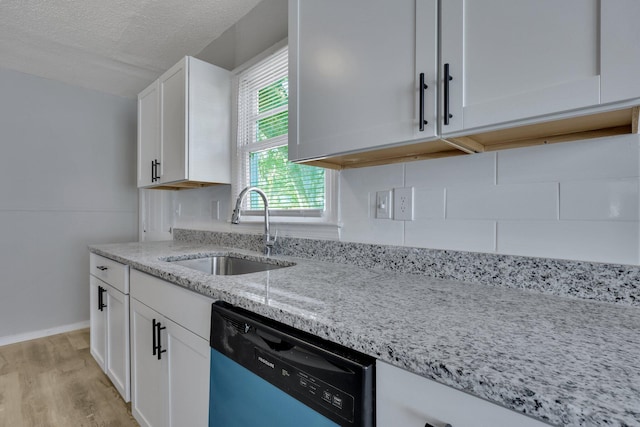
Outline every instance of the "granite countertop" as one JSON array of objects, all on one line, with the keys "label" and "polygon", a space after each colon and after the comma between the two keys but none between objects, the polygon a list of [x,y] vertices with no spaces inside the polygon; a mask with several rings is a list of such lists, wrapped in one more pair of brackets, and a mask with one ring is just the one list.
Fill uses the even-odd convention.
[{"label": "granite countertop", "polygon": [[607,425],[640,426],[640,312],[638,308],[550,295],[516,289],[500,288],[388,271],[358,268],[349,265],[280,256],[271,257],[276,262],[295,262],[296,266],[240,276],[213,276],[167,262],[163,259],[218,253],[231,253],[250,258],[262,255],[250,251],[179,241],[90,246],[91,251],[198,292],[233,304],[370,355],[415,373],[556,425],[577,426]]}]

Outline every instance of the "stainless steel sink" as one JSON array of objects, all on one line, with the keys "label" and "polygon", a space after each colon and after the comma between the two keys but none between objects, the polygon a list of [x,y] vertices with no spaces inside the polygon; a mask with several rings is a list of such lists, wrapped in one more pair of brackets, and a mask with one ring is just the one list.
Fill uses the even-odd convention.
[{"label": "stainless steel sink", "polygon": [[258,272],[277,269],[294,265],[293,263],[286,265],[280,265],[273,263],[251,260],[230,256],[225,256],[221,255],[201,258],[171,261],[169,262],[200,271],[208,274],[217,275],[238,275]]}]

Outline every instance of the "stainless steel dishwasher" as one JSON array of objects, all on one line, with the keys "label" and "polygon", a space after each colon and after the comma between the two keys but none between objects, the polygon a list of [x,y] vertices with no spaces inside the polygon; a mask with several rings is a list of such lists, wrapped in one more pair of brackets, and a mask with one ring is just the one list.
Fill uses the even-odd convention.
[{"label": "stainless steel dishwasher", "polygon": [[222,427],[317,427],[334,426],[371,427],[375,425],[374,391],[374,373],[375,359],[223,302],[215,302],[212,307],[210,344],[211,349],[210,408],[209,427]]}]

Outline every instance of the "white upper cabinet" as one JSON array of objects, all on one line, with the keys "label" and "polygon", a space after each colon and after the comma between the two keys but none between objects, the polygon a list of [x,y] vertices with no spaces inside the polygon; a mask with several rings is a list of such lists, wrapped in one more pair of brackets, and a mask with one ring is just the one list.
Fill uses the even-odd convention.
[{"label": "white upper cabinet", "polygon": [[[289,157],[293,160],[305,160],[416,141],[423,141],[436,138],[437,38],[437,0],[354,0],[346,2],[338,0],[311,1],[289,0],[289,73],[290,77],[289,116]],[[420,130],[420,76],[422,72],[425,80],[423,117],[428,123]]]},{"label": "white upper cabinet", "polygon": [[640,2],[636,0],[602,0],[601,40],[602,50],[601,68],[602,72],[602,104],[627,100],[640,97],[640,25],[638,21],[640,17]]},{"label": "white upper cabinet", "polygon": [[138,95],[138,187],[176,188],[183,187],[195,187],[230,182],[230,161],[231,141],[230,137],[231,97],[230,72],[194,58],[187,56]]},{"label": "white upper cabinet", "polygon": [[[159,80],[160,96],[160,127],[162,160],[159,172],[160,182],[165,183],[188,179],[188,168],[186,152],[189,147],[189,135],[187,127],[189,110],[186,108],[188,79],[186,73],[189,65],[187,60],[183,60],[164,73]],[[207,120],[206,116],[200,119]]]},{"label": "white upper cabinet", "polygon": [[[335,168],[353,167],[485,151],[545,143],[561,136],[564,141],[633,131],[640,98],[640,2],[635,0],[523,0],[515,2],[500,0],[473,0],[325,1],[309,2],[289,0],[289,156],[291,160]],[[425,86],[419,82],[424,74]]]},{"label": "white upper cabinet", "polygon": [[159,162],[160,156],[160,113],[159,92],[158,82],[157,80],[138,95],[138,161],[137,187],[146,187],[152,185],[154,181],[155,162]]},{"label": "white upper cabinet", "polygon": [[601,9],[599,0],[534,0],[511,2],[500,0],[447,0],[442,2],[441,41],[441,84],[442,96],[441,111],[442,135],[562,112],[600,104],[601,69],[600,64],[600,25]]}]

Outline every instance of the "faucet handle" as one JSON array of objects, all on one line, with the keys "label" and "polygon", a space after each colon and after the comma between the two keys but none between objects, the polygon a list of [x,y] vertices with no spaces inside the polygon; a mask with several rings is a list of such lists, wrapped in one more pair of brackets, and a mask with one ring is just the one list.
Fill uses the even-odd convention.
[{"label": "faucet handle", "polygon": [[235,224],[239,224],[240,220],[240,209],[241,208],[237,207],[232,211],[231,223]]},{"label": "faucet handle", "polygon": [[275,241],[271,240],[267,241],[265,241],[264,254],[264,255],[269,256],[273,255],[272,254],[272,250],[274,246]]},{"label": "faucet handle", "polygon": [[264,250],[264,254],[268,256],[272,255],[272,250],[275,245],[277,238],[277,228],[274,236],[273,237],[269,234],[265,234],[264,239],[264,243],[265,245]]}]

